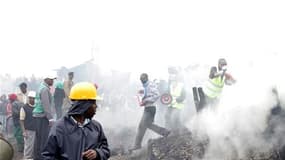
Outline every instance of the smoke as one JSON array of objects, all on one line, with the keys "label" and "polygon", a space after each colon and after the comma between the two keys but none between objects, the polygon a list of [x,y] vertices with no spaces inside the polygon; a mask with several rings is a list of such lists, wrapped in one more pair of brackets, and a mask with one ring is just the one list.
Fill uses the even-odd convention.
[{"label": "smoke", "polygon": [[[243,61],[243,66],[239,65],[235,72],[231,72],[234,77],[236,73],[237,83],[231,86],[225,86],[219,105],[213,107],[209,107],[197,115],[193,117],[188,126],[193,133],[200,136],[205,136],[209,141],[209,145],[204,159],[220,159],[231,158],[233,157],[237,159],[246,157],[250,151],[261,152],[269,152],[275,145],[285,145],[282,134],[285,128],[280,120],[273,121],[271,125],[276,126],[270,137],[266,134],[269,128],[268,123],[272,108],[277,105],[280,98],[280,104],[284,104],[284,85],[282,82],[281,60],[282,56],[277,54],[261,56],[253,60]],[[272,90],[277,88],[278,95],[274,94]]]},{"label": "smoke", "polygon": [[[110,83],[106,80],[99,84],[99,95],[103,97],[103,101],[98,101],[99,106],[95,115],[94,119],[98,120],[103,126],[105,133],[108,138],[109,145],[112,152],[112,154],[116,154],[127,153],[129,149],[134,146],[135,138],[138,126],[143,113],[144,108],[139,106],[138,104],[136,95],[138,90],[141,89],[141,85],[137,79],[137,81],[129,80],[125,80],[127,79],[122,77],[123,72],[115,76],[114,75],[111,77],[112,81]],[[151,135],[147,133],[144,138],[143,143],[146,143],[148,139]],[[105,76],[102,76],[102,80],[103,79],[109,78]]]}]

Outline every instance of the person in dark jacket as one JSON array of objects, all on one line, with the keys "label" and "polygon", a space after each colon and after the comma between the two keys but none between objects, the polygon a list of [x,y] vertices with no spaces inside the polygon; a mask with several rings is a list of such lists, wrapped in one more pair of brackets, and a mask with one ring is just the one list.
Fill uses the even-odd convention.
[{"label": "person in dark jacket", "polygon": [[96,112],[97,107],[96,102],[97,93],[96,89],[92,83],[85,82],[81,82],[74,85],[71,90],[69,97],[72,101],[72,105],[67,113],[64,117],[60,119],[53,125],[49,134],[47,142],[44,149],[42,153],[43,160],[53,160],[57,159],[64,160],[107,160],[110,156],[110,151],[108,147],[108,143],[100,123],[92,119]]},{"label": "person in dark jacket", "polygon": [[55,86],[54,99],[55,108],[56,114],[56,119],[58,119],[62,117],[62,110],[63,102],[65,97],[65,93],[63,87],[63,83],[61,82],[57,82]]},{"label": "person in dark jacket", "polygon": [[20,113],[20,120],[21,128],[23,133],[24,141],[24,155],[23,159],[27,160],[29,159],[33,159],[34,150],[34,146],[35,136],[36,135],[35,131],[35,127],[36,123],[35,118],[32,114],[34,107],[36,92],[34,91],[29,91],[27,97],[28,95],[28,102],[21,108]]},{"label": "person in dark jacket", "polygon": [[6,108],[8,103],[9,103],[5,94],[3,94],[2,96],[1,94],[0,101],[0,121],[1,125],[0,126],[2,125],[2,127],[0,127],[0,132],[4,133],[6,132],[5,128],[6,130],[6,115],[7,113]]}]

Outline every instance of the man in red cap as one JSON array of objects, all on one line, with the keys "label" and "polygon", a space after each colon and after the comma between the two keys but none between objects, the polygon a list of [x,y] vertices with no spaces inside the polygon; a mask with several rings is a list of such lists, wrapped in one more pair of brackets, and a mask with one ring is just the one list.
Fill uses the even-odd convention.
[{"label": "man in red cap", "polygon": [[20,110],[21,108],[24,104],[18,101],[17,96],[17,95],[13,93],[14,94],[9,94],[9,100],[12,105],[12,115],[14,126],[14,135],[16,139],[17,143],[17,146],[18,152],[23,152],[24,146],[24,141],[20,124]]}]

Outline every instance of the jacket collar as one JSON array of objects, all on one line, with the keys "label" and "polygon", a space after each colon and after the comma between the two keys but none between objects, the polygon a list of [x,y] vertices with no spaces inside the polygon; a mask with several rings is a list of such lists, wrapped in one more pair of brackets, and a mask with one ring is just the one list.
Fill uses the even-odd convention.
[{"label": "jacket collar", "polygon": [[[65,126],[69,134],[73,133],[74,131],[79,129],[83,129],[83,131],[86,129],[92,130],[91,125],[91,120],[87,119],[89,120],[86,119],[84,122],[84,124],[79,124],[72,116],[68,115],[67,114],[64,118],[65,123],[66,121]],[[86,132],[84,132],[85,134],[86,136]]]}]

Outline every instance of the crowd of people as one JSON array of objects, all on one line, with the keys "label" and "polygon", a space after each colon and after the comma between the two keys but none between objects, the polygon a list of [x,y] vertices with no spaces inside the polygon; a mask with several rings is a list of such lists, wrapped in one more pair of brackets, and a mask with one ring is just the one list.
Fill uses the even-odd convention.
[{"label": "crowd of people", "polygon": [[[2,125],[1,133],[9,140],[14,139],[17,147],[16,151],[23,154],[23,159],[32,159],[36,160],[51,159],[86,159],[90,160],[97,159],[108,159],[110,155],[107,139],[100,123],[92,119],[96,112],[97,105],[96,100],[100,98],[97,94],[97,86],[91,83],[84,82],[74,84],[73,79],[74,73],[69,71],[68,78],[64,82],[56,81],[54,85],[55,76],[49,75],[45,76],[37,90],[30,90],[28,85],[24,82],[19,84],[20,93],[12,93],[8,95],[8,99],[5,94],[0,97],[0,121]],[[139,92],[141,98],[139,105],[145,108],[140,123],[139,123],[134,145],[130,150],[136,150],[141,148],[144,135],[147,129],[150,129],[162,136],[166,137],[172,134],[177,134],[185,128],[180,116],[185,107],[186,95],[185,85],[179,68],[175,67],[168,67],[169,78],[162,90],[160,86],[156,81],[152,81],[147,73],[142,73],[139,78],[144,89]],[[204,87],[198,91],[193,88],[194,101],[198,112],[208,104],[216,104],[223,88],[224,84],[233,84],[235,81],[230,74],[226,72],[227,63],[225,59],[220,59],[218,63],[218,67],[211,67],[209,79]],[[157,103],[159,100],[166,106],[165,115],[165,126],[160,126],[154,123]],[[167,97],[161,97],[162,93]]]},{"label": "crowd of people", "polygon": [[[49,133],[47,130],[49,125],[45,125],[45,121],[47,117],[47,119],[60,118],[61,115],[58,114],[54,115],[51,113],[52,105],[54,104],[53,99],[57,99],[57,96],[53,97],[51,93],[51,86],[53,86],[53,82],[56,77],[46,76],[41,84],[40,83],[39,92],[32,90],[30,90],[26,82],[19,83],[20,93],[13,93],[9,94],[7,99],[6,95],[2,95],[1,99],[0,110],[2,126],[1,132],[5,135],[7,139],[11,141],[15,139],[16,140],[17,152],[23,153],[23,159],[32,159],[40,154],[39,147],[42,143],[42,137]],[[64,94],[62,95],[61,101],[66,98]],[[40,105],[45,107],[45,110],[39,108]]]},{"label": "crowd of people", "polygon": [[[171,135],[169,134],[178,135],[182,133],[189,132],[182,121],[181,114],[185,110],[186,102],[186,89],[182,74],[180,68],[172,66],[168,68],[168,72],[169,76],[168,82],[166,83],[167,87],[160,87],[165,89],[160,89],[163,92],[159,92],[159,87],[159,85],[154,82],[149,80],[148,74],[145,73],[141,74],[140,79],[144,89],[140,93],[141,95],[140,106],[144,106],[144,111],[141,120],[139,124],[135,141],[134,146],[130,151],[136,150],[141,148],[142,140],[147,129],[149,129],[164,137]],[[193,98],[196,103],[196,111],[199,112],[204,108],[208,106],[213,106],[218,105],[219,99],[223,89],[224,84],[230,85],[235,83],[236,81],[227,71],[227,62],[224,58],[218,59],[218,67],[213,66],[210,70],[210,74],[206,83],[203,87],[199,87],[199,94],[204,96],[198,97],[196,87],[193,87],[193,95],[196,94]],[[156,108],[157,104],[155,103],[160,97],[162,105],[166,106],[165,116],[164,117],[165,127],[157,126],[154,122],[156,112]]]},{"label": "crowd of people", "polygon": [[[45,76],[37,91],[29,90],[27,83],[23,82],[19,85],[20,93],[14,93],[8,94],[8,99],[5,94],[1,96],[0,111],[1,132],[1,137],[6,139],[11,143],[15,142],[15,155],[23,155],[16,158],[27,160],[31,159],[35,160],[52,159],[86,159],[90,160],[97,159],[108,159],[109,153],[108,144],[100,123],[91,119],[96,111],[96,103],[97,93],[95,85],[91,83],[84,83],[74,84],[73,79],[74,73],[69,71],[67,80],[63,82],[58,81],[54,84],[56,76],[50,75]],[[88,138],[83,142],[84,137]],[[69,144],[74,141],[73,145]],[[79,151],[74,153],[74,150]],[[74,146],[73,148],[69,146]]]}]

